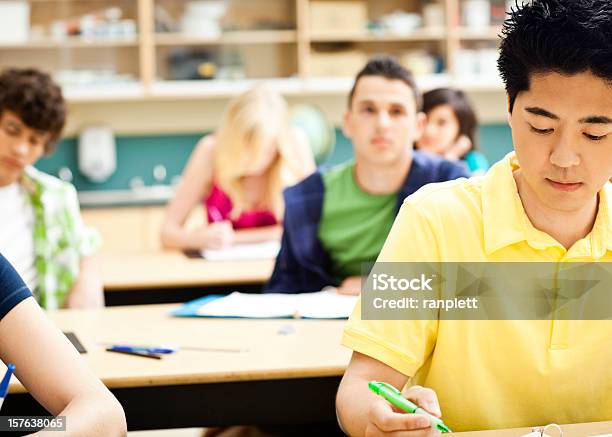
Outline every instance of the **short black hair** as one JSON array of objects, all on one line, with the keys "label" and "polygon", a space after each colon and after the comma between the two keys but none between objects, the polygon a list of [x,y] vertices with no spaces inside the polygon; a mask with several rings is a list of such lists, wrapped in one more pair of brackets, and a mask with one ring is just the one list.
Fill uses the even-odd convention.
[{"label": "short black hair", "polygon": [[459,136],[464,135],[471,140],[472,149],[478,149],[477,140],[477,134],[478,120],[470,101],[464,91],[447,88],[439,88],[427,92],[423,94],[423,113],[428,114],[437,107],[443,105],[449,105],[452,109],[459,123]]},{"label": "short black hair", "polygon": [[417,87],[413,74],[399,63],[395,58],[391,56],[384,55],[375,57],[369,60],[362,70],[357,74],[352,88],[349,94],[348,105],[350,109],[358,82],[362,77],[369,76],[377,76],[392,80],[400,80],[410,87],[413,92],[415,100],[417,113],[422,105],[422,97]]},{"label": "short black hair", "polygon": [[498,67],[508,95],[511,113],[518,93],[528,90],[530,85],[530,78],[533,74],[554,72],[565,75],[573,75],[585,72],[590,72],[606,81],[612,81],[612,2],[608,0],[535,0],[520,4],[515,0],[515,4],[503,26]]},{"label": "short black hair", "polygon": [[66,121],[66,105],[60,88],[47,73],[34,69],[21,69],[11,68],[0,72],[0,117],[6,111],[12,112],[21,119],[24,124],[30,128],[44,132],[51,136],[45,147],[45,153],[50,153],[61,134]]}]

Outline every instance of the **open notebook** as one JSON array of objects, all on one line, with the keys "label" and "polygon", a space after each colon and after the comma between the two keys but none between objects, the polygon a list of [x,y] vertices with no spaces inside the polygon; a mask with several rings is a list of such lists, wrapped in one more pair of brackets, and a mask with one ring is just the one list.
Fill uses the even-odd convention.
[{"label": "open notebook", "polygon": [[265,241],[267,242],[244,244],[236,244],[224,249],[214,250],[206,249],[201,252],[202,255],[205,259],[213,261],[231,261],[246,260],[269,259],[275,259],[280,249],[280,241]]},{"label": "open notebook", "polygon": [[175,316],[198,317],[251,318],[288,318],[293,317],[327,319],[337,319],[348,318],[356,304],[357,296],[338,295],[335,291],[323,291],[312,293],[290,294],[277,293],[263,294],[251,294],[235,292],[227,296],[207,296],[187,303],[170,313]]}]

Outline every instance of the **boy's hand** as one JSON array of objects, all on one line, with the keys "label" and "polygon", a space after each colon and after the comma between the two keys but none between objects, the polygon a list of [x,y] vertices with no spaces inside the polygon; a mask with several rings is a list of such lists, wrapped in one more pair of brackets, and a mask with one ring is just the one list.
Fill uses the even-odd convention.
[{"label": "boy's hand", "polygon": [[[372,403],[370,407],[367,426],[365,435],[369,437],[386,436],[403,437],[430,437],[442,435],[439,430],[431,428],[429,419],[423,415],[406,413],[398,410],[382,398],[378,398]],[[431,414],[437,417],[441,417],[441,413],[436,394],[433,390],[419,386],[413,386],[404,393],[404,396]]]},{"label": "boy's hand", "polygon": [[351,276],[344,279],[341,284],[337,288],[337,293],[345,295],[360,295],[361,291],[363,276]]},{"label": "boy's hand", "polygon": [[445,154],[445,158],[451,160],[459,160],[466,154],[470,151],[472,147],[472,143],[470,139],[465,135],[461,135],[457,141]]}]

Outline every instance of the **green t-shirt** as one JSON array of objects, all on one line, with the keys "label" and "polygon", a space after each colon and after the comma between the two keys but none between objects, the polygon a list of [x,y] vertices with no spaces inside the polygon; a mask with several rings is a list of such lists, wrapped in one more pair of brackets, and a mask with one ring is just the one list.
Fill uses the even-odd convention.
[{"label": "green t-shirt", "polygon": [[396,215],[397,193],[381,195],[374,195],[363,191],[358,185],[354,176],[354,162],[349,162],[335,167],[322,175],[325,192],[323,203],[322,214],[318,232],[318,236],[324,249],[330,254],[332,265],[332,275],[340,282],[348,276],[362,275],[362,263],[375,261],[382,247],[391,228]]}]

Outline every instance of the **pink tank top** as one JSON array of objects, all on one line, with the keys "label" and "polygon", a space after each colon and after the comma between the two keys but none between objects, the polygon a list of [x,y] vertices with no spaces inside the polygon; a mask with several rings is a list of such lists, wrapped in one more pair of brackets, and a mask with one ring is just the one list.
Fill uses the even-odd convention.
[{"label": "pink tank top", "polygon": [[[231,200],[226,193],[221,190],[214,182],[209,196],[204,201],[204,206],[206,207],[208,220],[211,223],[215,221],[228,220],[233,207]],[[231,220],[234,229],[241,229],[258,227],[275,225],[279,223],[272,212],[267,210],[252,210],[248,211],[243,211],[239,217],[235,220]]]}]

